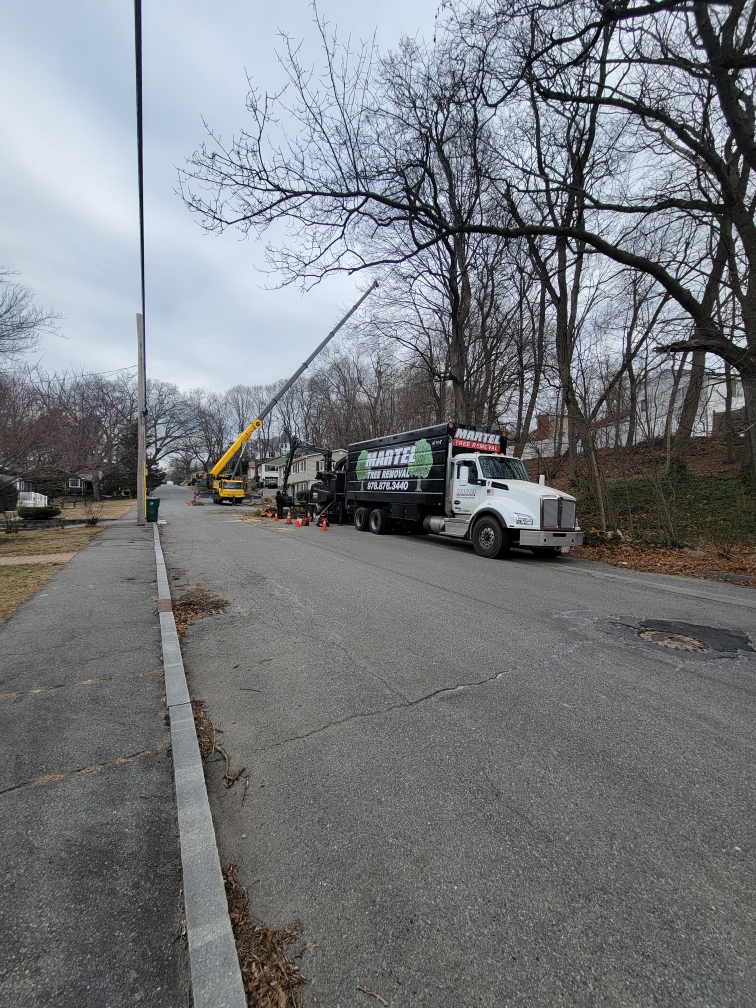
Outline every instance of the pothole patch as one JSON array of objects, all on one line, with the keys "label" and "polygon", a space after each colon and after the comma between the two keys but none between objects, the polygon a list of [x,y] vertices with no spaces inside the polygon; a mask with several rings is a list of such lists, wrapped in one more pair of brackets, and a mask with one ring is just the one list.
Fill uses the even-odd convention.
[{"label": "pothole patch", "polygon": [[705,652],[711,649],[702,641],[686,635],[678,633],[653,629],[647,629],[638,631],[638,636],[643,640],[676,650],[691,652]]},{"label": "pothole patch", "polygon": [[748,634],[735,630],[676,621],[648,620],[629,623],[603,618],[596,623],[603,632],[631,643],[640,644],[659,653],[669,650],[685,654],[686,658],[703,660],[727,658],[735,658],[744,653],[756,653]]}]

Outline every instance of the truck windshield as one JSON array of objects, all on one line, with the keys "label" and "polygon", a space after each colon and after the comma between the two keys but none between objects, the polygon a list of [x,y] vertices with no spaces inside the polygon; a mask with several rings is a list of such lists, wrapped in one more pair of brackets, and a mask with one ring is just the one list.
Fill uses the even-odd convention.
[{"label": "truck windshield", "polygon": [[479,465],[484,478],[493,479],[504,479],[530,481],[527,472],[521,460],[500,456],[479,456]]},{"label": "truck windshield", "polygon": [[242,483],[235,481],[225,481],[222,485],[224,489],[235,490],[242,489]]}]

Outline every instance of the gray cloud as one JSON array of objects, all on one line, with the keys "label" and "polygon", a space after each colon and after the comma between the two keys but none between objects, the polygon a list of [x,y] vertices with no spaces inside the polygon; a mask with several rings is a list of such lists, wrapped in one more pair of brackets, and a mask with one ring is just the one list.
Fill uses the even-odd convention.
[{"label": "gray cloud", "polygon": [[[0,264],[21,271],[23,281],[37,290],[40,302],[62,312],[65,338],[45,337],[43,363],[50,368],[78,366],[97,372],[134,363],[135,314],[139,307],[132,6],[127,0],[116,4],[93,0],[29,0],[6,8],[0,50],[0,126],[5,141],[0,196],[4,226]],[[234,234],[206,236],[175,194],[177,169],[203,139],[202,118],[226,138],[244,125],[247,72],[259,87],[272,89],[282,78],[275,56],[278,28],[305,40],[305,53],[318,58],[310,5],[292,0],[267,5],[246,0],[144,0],[144,31],[148,361],[150,375],[186,386],[202,384],[219,390],[237,382],[266,382],[288,374],[354,298],[364,279],[333,278],[307,294],[263,289],[271,281],[255,270],[263,263],[261,244]],[[393,46],[402,33],[431,35],[437,0],[388,0],[379,6],[336,0],[322,0],[318,8],[343,38],[376,39],[383,49]]]}]

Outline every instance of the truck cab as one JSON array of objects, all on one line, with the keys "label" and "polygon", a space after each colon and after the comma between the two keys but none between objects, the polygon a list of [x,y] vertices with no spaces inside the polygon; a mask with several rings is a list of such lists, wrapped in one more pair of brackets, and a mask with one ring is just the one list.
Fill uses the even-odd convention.
[{"label": "truck cab", "polygon": [[[511,545],[527,547],[540,556],[555,555],[583,542],[583,534],[576,521],[576,500],[572,496],[531,481],[521,460],[500,454],[470,453],[453,457],[447,520],[431,519],[426,526],[429,531],[472,539],[477,551],[485,556],[495,549],[497,553]],[[497,523],[503,535],[501,543],[491,521],[483,522],[487,516]]]}]

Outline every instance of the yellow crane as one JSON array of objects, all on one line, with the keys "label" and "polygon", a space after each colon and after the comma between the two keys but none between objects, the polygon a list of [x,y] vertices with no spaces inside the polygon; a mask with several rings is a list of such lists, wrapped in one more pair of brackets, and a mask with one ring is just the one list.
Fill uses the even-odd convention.
[{"label": "yellow crane", "polygon": [[239,462],[232,473],[226,472],[225,468],[256,431],[261,428],[265,419],[289,389],[366,299],[379,286],[376,280],[363,294],[355,304],[331,331],[274,397],[238,437],[213,467],[207,472],[197,473],[196,485],[213,491],[214,502],[221,503],[228,500],[234,505],[244,498],[243,481],[235,476]]}]

